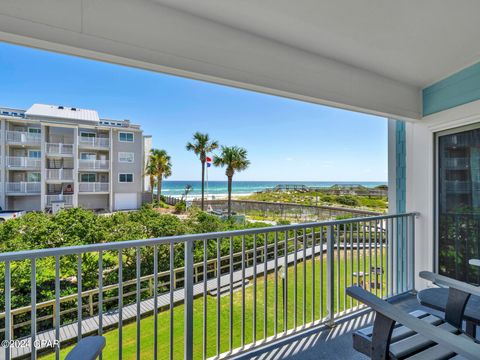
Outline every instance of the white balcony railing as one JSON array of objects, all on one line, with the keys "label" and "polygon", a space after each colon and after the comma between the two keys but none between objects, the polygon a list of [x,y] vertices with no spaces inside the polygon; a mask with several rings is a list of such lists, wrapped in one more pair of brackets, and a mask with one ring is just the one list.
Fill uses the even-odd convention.
[{"label": "white balcony railing", "polygon": [[7,166],[10,168],[25,168],[40,169],[41,164],[41,160],[38,158],[25,157],[13,156],[8,156],[7,159]]},{"label": "white balcony railing", "polygon": [[7,139],[7,143],[14,144],[40,144],[41,142],[41,134],[39,133],[35,133],[16,131],[6,131]]},{"label": "white balcony railing", "polygon": [[7,182],[6,185],[6,192],[10,194],[14,193],[27,194],[40,194],[41,190],[41,183],[39,182]]},{"label": "white balcony railing", "polygon": [[79,185],[79,192],[83,193],[86,192],[109,192],[109,183],[103,182],[80,182]]},{"label": "white balcony railing", "polygon": [[79,159],[79,169],[82,170],[108,170],[109,168],[109,160],[91,160]]},{"label": "white balcony railing", "polygon": [[85,137],[79,136],[79,145],[80,147],[99,148],[108,149],[110,146],[110,142],[109,138],[96,137],[90,138],[92,137]]},{"label": "white balcony railing", "polygon": [[73,154],[73,144],[53,143],[46,143],[45,146],[45,150],[47,155],[60,156],[72,156]]},{"label": "white balcony railing", "polygon": [[73,170],[71,169],[65,169],[61,168],[63,169],[47,169],[46,172],[46,178],[47,180],[60,181],[73,181]]},{"label": "white balcony railing", "polygon": [[[153,348],[172,353],[182,349],[185,359],[217,357],[221,359],[220,349],[231,354],[238,350],[233,347],[245,346],[252,349],[263,344],[276,334],[276,339],[289,336],[314,325],[334,323],[338,317],[364,308],[347,296],[346,288],[356,284],[382,298],[389,298],[414,289],[415,213],[380,216],[212,233],[207,233],[46,249],[6,253],[0,253],[0,266],[5,288],[5,298],[0,329],[6,339],[29,339],[55,340],[55,334],[62,333],[62,341],[71,342],[81,338],[87,321],[89,333],[102,333],[113,327],[117,328],[119,341],[108,342],[104,353],[137,353],[142,358],[151,357],[151,353],[144,354],[144,334],[149,331]],[[25,290],[13,283],[20,280],[32,289],[32,296],[22,304],[10,301]],[[136,321],[137,335],[127,341],[123,323]],[[11,265],[27,260],[32,264],[30,273],[17,273]],[[12,357],[29,356],[31,347],[12,348]],[[49,265],[55,270],[41,277],[35,276],[37,269]],[[65,195],[48,195],[47,206],[52,200],[72,199]],[[240,341],[231,342],[231,334],[249,334]],[[69,295],[61,296],[60,283],[70,287]],[[151,322],[141,321],[142,316],[151,316]],[[39,289],[43,291],[41,300],[36,296]],[[28,317],[41,311],[42,317]],[[77,281],[70,281],[74,272]],[[199,350],[194,357],[193,347]],[[115,282],[115,276],[123,280]]]},{"label": "white balcony railing", "polygon": [[47,206],[51,206],[52,202],[58,201],[62,201],[66,204],[65,205],[69,206],[73,205],[73,195],[66,195],[60,194],[58,195],[46,195],[46,202],[45,202]]}]

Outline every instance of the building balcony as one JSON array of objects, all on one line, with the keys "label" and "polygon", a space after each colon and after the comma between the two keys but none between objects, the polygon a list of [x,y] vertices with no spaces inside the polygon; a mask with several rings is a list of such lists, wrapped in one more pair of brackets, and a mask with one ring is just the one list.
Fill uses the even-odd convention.
[{"label": "building balcony", "polygon": [[[43,340],[54,340],[58,333],[63,344],[74,342],[87,328],[89,334],[101,333],[108,338],[104,353],[139,354],[141,358],[150,358],[142,340],[147,333],[154,348],[186,359],[222,358],[248,351],[264,351],[268,345],[271,352],[285,345],[300,349],[294,344],[298,336],[308,336],[309,327],[320,340],[320,334],[338,337],[356,327],[363,327],[372,320],[372,315],[361,311],[367,308],[346,295],[347,286],[358,285],[382,298],[406,297],[403,305],[414,304],[415,298],[407,294],[414,286],[414,254],[415,232],[397,230],[414,228],[415,213],[241,230],[217,233],[167,237],[126,242],[103,243],[65,248],[38,250],[27,255],[23,252],[1,254],[0,263],[14,263],[28,258],[32,260],[32,273],[40,263],[57,264],[58,268],[53,278],[48,280],[25,274],[33,289],[42,289],[63,282],[72,273],[64,274],[60,258],[79,258],[75,263],[77,277],[74,294],[61,296],[60,291],[46,299],[21,307],[5,300],[5,311],[0,316],[10,320],[4,330],[6,339],[29,339],[40,335]],[[351,346],[351,336],[346,334],[341,347],[329,348],[328,344],[321,350],[322,341],[307,341],[322,358],[336,358],[341,355],[356,355]],[[72,204],[72,195],[47,195],[47,207],[54,201],[64,200],[67,205]],[[31,351],[29,347],[11,348],[12,357],[28,357]],[[19,291],[11,286],[12,274],[9,266],[3,266],[7,290]],[[29,315],[42,308],[42,315],[32,325]],[[113,272],[117,273],[122,282],[104,280]],[[128,322],[137,322],[135,327],[123,327]],[[98,261],[81,262],[81,259],[105,259]],[[131,261],[123,261],[128,252]],[[75,314],[66,320],[65,314]],[[113,327],[117,333],[109,333]]]},{"label": "building balcony", "polygon": [[78,139],[78,144],[79,148],[100,149],[109,149],[110,145],[110,139],[108,138],[96,137],[85,137],[79,136]]},{"label": "building balcony", "polygon": [[45,146],[45,151],[47,156],[56,157],[69,157],[73,156],[73,144],[53,143],[46,143]]},{"label": "building balcony", "polygon": [[109,191],[109,183],[107,182],[80,182],[79,185],[79,192],[82,193],[108,193]]},{"label": "building balcony", "polygon": [[59,194],[55,195],[46,195],[45,198],[45,205],[49,207],[52,205],[52,202],[63,201],[66,207],[67,206],[72,206],[73,204],[73,195],[68,195]]},{"label": "building balcony", "polygon": [[13,156],[9,156],[6,158],[7,162],[7,167],[11,169],[15,168],[20,169],[33,169],[37,170],[40,169],[41,164],[41,160],[38,158],[25,157]]},{"label": "building balcony", "polygon": [[67,182],[73,181],[73,169],[67,169],[61,168],[63,169],[46,169],[46,180],[52,182],[60,182],[69,181]]},{"label": "building balcony", "polygon": [[41,192],[41,183],[39,182],[7,182],[6,185],[6,192],[8,195],[23,194],[40,194]]},{"label": "building balcony", "polygon": [[108,171],[110,166],[110,161],[108,160],[91,160],[79,159],[79,165],[78,163],[79,170],[89,170]]},{"label": "building balcony", "polygon": [[40,145],[41,141],[41,134],[39,133],[35,133],[15,131],[6,131],[6,140],[8,144],[31,145]]}]

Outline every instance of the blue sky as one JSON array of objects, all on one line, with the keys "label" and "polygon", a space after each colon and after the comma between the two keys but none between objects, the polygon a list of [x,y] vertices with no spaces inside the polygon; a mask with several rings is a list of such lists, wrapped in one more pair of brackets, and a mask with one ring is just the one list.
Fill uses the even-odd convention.
[{"label": "blue sky", "polygon": [[[207,132],[222,144],[243,146],[248,150],[251,165],[249,169],[235,176],[236,180],[319,181],[387,181],[387,121],[381,118],[197,81],[22,47],[0,43],[0,106],[26,108],[35,103],[57,104],[96,109],[101,117],[130,120],[141,125],[146,134],[152,134],[154,146],[165,149],[172,155],[173,169],[172,180],[198,180],[199,164],[194,155],[185,150],[185,145],[195,131]],[[210,180],[225,180],[224,170],[211,168]]]}]

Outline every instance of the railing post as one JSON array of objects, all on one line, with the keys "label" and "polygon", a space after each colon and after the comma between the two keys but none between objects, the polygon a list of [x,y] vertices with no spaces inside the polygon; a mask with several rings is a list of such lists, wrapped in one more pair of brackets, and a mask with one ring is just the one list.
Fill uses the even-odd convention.
[{"label": "railing post", "polygon": [[193,241],[187,241],[185,244],[185,256],[184,291],[185,310],[184,327],[184,359],[189,360],[193,358],[193,288]]},{"label": "railing post", "polygon": [[[327,306],[327,319],[326,324],[329,326],[334,326],[334,316],[335,312],[334,305],[335,304],[334,299],[334,230],[332,225],[327,227],[327,260],[326,258],[327,276],[326,280],[327,286],[326,290],[327,292],[327,300],[326,298]],[[336,250],[339,251],[339,249]]]}]

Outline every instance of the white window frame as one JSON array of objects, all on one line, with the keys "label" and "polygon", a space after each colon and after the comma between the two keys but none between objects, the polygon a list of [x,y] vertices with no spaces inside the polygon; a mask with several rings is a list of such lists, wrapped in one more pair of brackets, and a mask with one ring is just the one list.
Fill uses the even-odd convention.
[{"label": "white window frame", "polygon": [[[97,153],[91,152],[80,152],[80,160],[97,160]],[[95,159],[87,158],[82,158],[82,154],[83,155],[85,154],[90,155],[94,155],[95,157]]]},{"label": "white window frame", "polygon": [[[28,157],[28,158],[39,159],[41,158],[41,154],[41,150],[37,150],[29,149],[27,153]],[[31,157],[30,154],[32,152],[38,152],[40,155],[39,157]]]},{"label": "white window frame", "polygon": [[[41,172],[33,171],[29,171],[28,173],[27,171],[27,174],[26,178],[27,182],[33,182],[29,180],[29,176],[33,174],[38,174],[39,177],[38,182],[41,182]],[[36,180],[35,182],[37,182]]]},{"label": "white window frame", "polygon": [[[80,176],[80,182],[83,183],[93,183],[97,182],[97,174],[95,173],[81,173]],[[82,178],[83,175],[87,175],[89,176],[93,175],[94,176],[94,180],[93,182],[89,181],[83,181]]]},{"label": "white window frame", "polygon": [[[134,183],[134,174],[132,173],[119,173],[118,176],[118,182],[123,184],[127,183],[129,184]],[[125,181],[121,181],[120,178],[121,175],[130,175],[132,176],[132,180],[131,182]]]},{"label": "white window frame", "polygon": [[[31,134],[41,134],[41,128],[35,127],[28,127],[27,130],[28,133]],[[30,131],[33,130],[37,130],[33,132]]]},{"label": "white window frame", "polygon": [[[128,132],[122,131],[118,133],[118,141],[120,142],[129,143],[133,143],[135,141],[135,137],[134,132]],[[121,134],[131,134],[132,136],[132,141],[125,140],[121,140]]]},{"label": "white window frame", "polygon": [[83,134],[87,134],[92,135],[94,136],[87,136],[84,138],[96,138],[97,136],[97,134],[95,132],[91,131],[80,131],[80,137],[84,137]]},{"label": "white window frame", "polygon": [[[134,152],[119,152],[118,155],[118,162],[121,163],[134,163],[135,156]],[[131,161],[127,161],[121,160],[122,156],[122,154],[125,159],[125,154],[131,155],[132,156]]]}]

